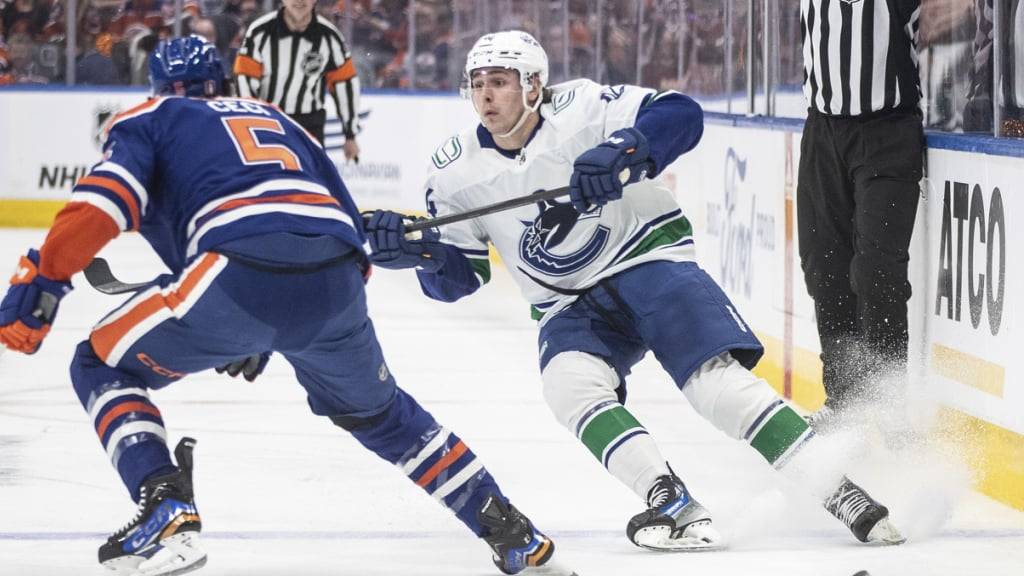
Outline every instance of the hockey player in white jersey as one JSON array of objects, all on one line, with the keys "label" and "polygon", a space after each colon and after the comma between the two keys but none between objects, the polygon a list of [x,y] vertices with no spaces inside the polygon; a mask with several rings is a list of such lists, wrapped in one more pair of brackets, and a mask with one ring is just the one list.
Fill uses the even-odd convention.
[{"label": "hockey player in white jersey", "polygon": [[648,508],[628,521],[627,536],[635,545],[656,550],[683,551],[719,548],[724,544],[708,513],[668,465],[651,435],[624,405],[629,370],[651,350],[698,413],[731,437],[746,441],[770,463],[797,478],[862,541],[895,544],[904,540],[888,521],[888,511],[837,470],[824,470],[807,423],[765,382],[749,372],[763,353],[762,346],[717,284],[696,264],[691,226],[669,191],[652,178],[700,141],[703,111],[692,99],[673,91],[663,92],[632,86],[602,86],[585,79],[547,87],[548,68],[545,50],[526,32],[508,31],[482,36],[470,51],[465,68],[466,89],[481,123],[445,141],[432,157],[425,198],[428,212],[435,217],[456,213],[536,191],[571,185],[570,202],[545,202],[453,224],[414,239],[405,237],[406,216],[381,210],[368,217],[367,232],[373,250],[372,261],[385,268],[415,268],[424,294],[437,300],[454,301],[477,290],[489,281],[488,244],[494,244],[540,324],[539,353],[545,399],[554,413],[610,473],[639,495]]}]

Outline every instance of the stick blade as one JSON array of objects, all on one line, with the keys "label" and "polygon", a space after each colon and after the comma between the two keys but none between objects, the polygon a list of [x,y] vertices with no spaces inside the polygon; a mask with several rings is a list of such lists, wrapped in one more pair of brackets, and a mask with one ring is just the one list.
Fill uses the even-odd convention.
[{"label": "stick blade", "polygon": [[151,284],[151,282],[127,283],[118,280],[113,274],[107,261],[103,258],[94,258],[87,267],[83,271],[86,279],[93,288],[102,293],[110,295],[114,295],[137,291]]}]

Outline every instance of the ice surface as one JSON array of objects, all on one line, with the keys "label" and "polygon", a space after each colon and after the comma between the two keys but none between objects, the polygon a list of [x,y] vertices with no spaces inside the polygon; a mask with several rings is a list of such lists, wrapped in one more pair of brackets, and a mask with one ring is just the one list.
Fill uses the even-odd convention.
[{"label": "ice surface", "polygon": [[[723,575],[848,576],[865,569],[872,575],[1024,575],[1024,515],[969,490],[969,475],[953,456],[940,452],[888,452],[870,437],[832,440],[849,452],[852,477],[890,507],[895,521],[912,540],[898,548],[863,547],[813,501],[795,491],[746,446],[724,437],[697,417],[650,357],[631,376],[629,405],[732,543],[728,551],[700,554],[658,554],[634,548],[625,538],[625,522],[642,508],[637,498],[607,474],[576,440],[555,422],[542,400],[535,354],[536,330],[508,275],[499,269],[483,291],[455,305],[431,302],[420,295],[413,273],[376,270],[369,287],[371,310],[390,365],[399,382],[445,425],[458,433],[479,455],[517,505],[556,540],[559,554],[583,576],[636,575]],[[202,514],[209,564],[197,576],[330,575],[496,575],[487,548],[421,490],[326,420],[311,415],[287,365],[276,357],[258,382],[250,384],[210,372],[193,376],[154,394],[174,443],[183,434],[197,438],[197,501]],[[98,295],[78,276],[75,291],[64,300],[53,332],[35,357],[8,352],[0,358],[0,574],[22,576],[100,575],[95,552],[106,536],[129,519],[135,510],[110,466],[72,390],[67,368],[75,344],[87,336],[89,327],[124,298]],[[124,237],[104,251],[116,273],[128,281],[145,280],[163,269],[138,238]],[[43,239],[41,231],[1,231],[0,268],[13,269],[17,256]]]}]

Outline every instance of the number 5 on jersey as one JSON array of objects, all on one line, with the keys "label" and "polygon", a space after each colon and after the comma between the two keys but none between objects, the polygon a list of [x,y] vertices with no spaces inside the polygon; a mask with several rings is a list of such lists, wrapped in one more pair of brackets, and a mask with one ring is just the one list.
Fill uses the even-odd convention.
[{"label": "number 5 on jersey", "polygon": [[262,131],[285,135],[285,130],[277,119],[258,117],[231,117],[221,119],[236,148],[243,163],[247,165],[278,163],[283,169],[301,171],[302,169],[298,156],[286,146],[279,144],[260,143],[257,133]]}]

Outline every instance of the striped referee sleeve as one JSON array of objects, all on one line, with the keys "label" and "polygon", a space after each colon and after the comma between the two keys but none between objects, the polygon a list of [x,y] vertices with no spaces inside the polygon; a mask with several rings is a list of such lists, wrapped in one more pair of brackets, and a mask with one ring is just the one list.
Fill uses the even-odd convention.
[{"label": "striped referee sleeve", "polygon": [[234,63],[233,71],[236,76],[238,96],[265,99],[260,93],[264,69],[260,54],[261,49],[269,37],[268,30],[268,25],[272,23],[277,15],[274,11],[256,19],[247,30]]},{"label": "striped referee sleeve", "polygon": [[333,96],[337,107],[337,114],[343,125],[343,132],[347,138],[353,137],[360,131],[358,114],[360,93],[360,83],[356,71],[354,62],[342,36],[333,25],[325,22],[327,30],[326,39],[328,43],[330,58],[324,77],[327,89]]}]

